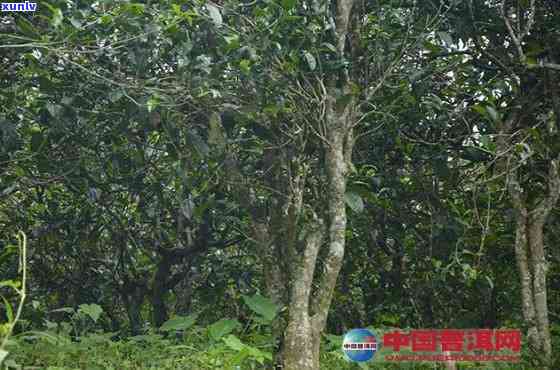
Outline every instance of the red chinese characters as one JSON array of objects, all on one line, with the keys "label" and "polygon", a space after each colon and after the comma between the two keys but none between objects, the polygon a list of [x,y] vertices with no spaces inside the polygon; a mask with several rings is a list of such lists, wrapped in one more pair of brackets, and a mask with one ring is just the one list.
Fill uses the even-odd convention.
[{"label": "red chinese characters", "polygon": [[459,352],[463,351],[465,334],[464,330],[457,330],[445,329],[440,332],[441,350],[445,352],[449,351],[450,352]]},{"label": "red chinese characters", "polygon": [[503,349],[508,349],[514,352],[520,352],[521,346],[521,336],[519,330],[497,330],[495,334],[495,348],[497,352]]},{"label": "red chinese characters", "polygon": [[403,348],[409,348],[414,352],[463,352],[465,349],[465,341],[467,338],[467,344],[466,349],[470,351],[497,352],[505,350],[509,350],[515,352],[519,352],[521,348],[521,336],[519,330],[506,329],[500,330],[485,329],[465,330],[456,329],[428,330],[412,330],[408,333],[397,330],[383,334],[383,346],[398,352]]},{"label": "red chinese characters", "polygon": [[[494,351],[493,340],[493,330],[489,329],[478,329],[473,331],[469,331],[471,341],[469,342],[468,346],[468,350],[473,351],[471,350]],[[471,340],[474,339],[474,341]]]},{"label": "red chinese characters", "polygon": [[410,344],[410,336],[399,331],[387,333],[383,335],[383,347],[392,347],[394,351],[400,351],[400,347],[408,347]]},{"label": "red chinese characters", "polygon": [[412,351],[417,352],[435,352],[437,349],[437,331],[433,330],[411,330],[412,344]]}]

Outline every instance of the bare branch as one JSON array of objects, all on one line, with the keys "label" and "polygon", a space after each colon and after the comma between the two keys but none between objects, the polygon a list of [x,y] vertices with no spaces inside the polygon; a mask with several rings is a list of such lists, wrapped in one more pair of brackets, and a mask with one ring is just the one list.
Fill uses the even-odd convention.
[{"label": "bare branch", "polygon": [[560,176],[559,165],[560,157],[556,159],[551,160],[549,168],[548,179],[548,183],[549,191],[547,197],[541,201],[536,208],[529,213],[533,216],[540,220],[543,224],[553,208],[554,208],[560,197]]},{"label": "bare branch", "polygon": [[534,24],[534,20],[536,11],[536,0],[531,0],[529,13],[528,16],[527,22],[524,30],[520,37],[520,41],[526,36],[529,34]]},{"label": "bare branch", "polygon": [[528,67],[530,69],[534,69],[539,68],[556,70],[560,71],[560,64],[553,63],[549,63],[541,62],[543,63],[535,64],[529,64]]},{"label": "bare branch", "polygon": [[[519,34],[517,36],[511,24],[511,22],[506,10],[506,0],[502,0],[500,8],[500,12],[505,24],[509,34],[517,50],[521,63],[526,64],[526,57],[523,50],[522,45],[523,38],[529,34],[534,24],[534,18],[536,10],[536,5],[535,7],[536,0],[531,0],[530,7],[528,14],[528,18],[524,30]],[[520,19],[517,21],[520,22]]]},{"label": "bare branch", "polygon": [[337,45],[337,50],[341,58],[344,54],[346,37],[348,32],[349,27],[350,15],[354,0],[337,0],[336,23]]}]

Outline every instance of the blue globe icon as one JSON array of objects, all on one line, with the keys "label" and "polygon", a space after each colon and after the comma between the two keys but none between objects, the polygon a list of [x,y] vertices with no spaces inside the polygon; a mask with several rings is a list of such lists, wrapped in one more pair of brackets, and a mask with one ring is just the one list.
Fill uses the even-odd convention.
[{"label": "blue globe icon", "polygon": [[371,360],[374,356],[378,348],[378,344],[374,333],[367,329],[360,328],[358,329],[354,329],[350,331],[344,336],[342,348],[348,359],[355,362],[363,362]]}]

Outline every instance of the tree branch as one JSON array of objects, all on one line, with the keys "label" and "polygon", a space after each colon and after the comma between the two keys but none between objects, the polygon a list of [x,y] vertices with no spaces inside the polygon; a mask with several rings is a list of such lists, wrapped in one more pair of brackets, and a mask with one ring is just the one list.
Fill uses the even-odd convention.
[{"label": "tree branch", "polygon": [[529,69],[549,69],[556,70],[560,71],[560,64],[552,63],[542,62],[538,64],[528,64],[527,67]]}]

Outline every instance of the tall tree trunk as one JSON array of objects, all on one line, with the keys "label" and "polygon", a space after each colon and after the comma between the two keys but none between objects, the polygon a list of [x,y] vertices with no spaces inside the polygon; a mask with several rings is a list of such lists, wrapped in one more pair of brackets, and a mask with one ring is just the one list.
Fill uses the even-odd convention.
[{"label": "tall tree trunk", "polygon": [[[304,241],[303,258],[296,262],[296,268],[291,270],[291,293],[289,303],[289,317],[285,334],[284,365],[285,370],[319,370],[320,336],[326,325],[327,317],[338,275],[342,266],[345,249],[345,238],[347,218],[345,201],[347,168],[351,161],[353,143],[352,128],[355,109],[355,103],[353,97],[344,107],[336,103],[340,93],[338,86],[342,86],[342,93],[351,97],[350,83],[347,70],[343,70],[337,77],[327,81],[328,88],[325,89],[325,127],[323,146],[325,158],[325,167],[328,184],[326,192],[328,230],[323,231],[323,220],[316,217],[308,227],[307,237]],[[338,56],[344,58],[353,0],[338,0],[336,4],[335,31]],[[328,237],[328,250],[314,297],[312,293],[317,256],[326,233]]]},{"label": "tall tree trunk", "polygon": [[180,315],[186,315],[190,312],[190,308],[192,299],[193,291],[193,286],[195,277],[191,274],[187,274],[184,278],[172,288],[176,297],[176,301],[174,306],[174,310],[175,314]]},{"label": "tall tree trunk", "polygon": [[[508,168],[508,163],[515,160],[510,147],[515,144],[511,142],[513,128],[517,127],[521,118],[522,106],[518,105],[513,109],[508,118],[501,125],[497,142],[498,153],[501,158],[497,166],[500,172],[506,173],[506,186],[513,205],[516,211],[516,225],[515,254],[521,289],[522,312],[527,330],[528,343],[533,350],[541,355],[545,368],[550,366],[552,359],[551,340],[548,313],[546,282],[546,274],[547,266],[543,235],[545,222],[550,212],[557,202],[560,195],[560,182],[559,163],[560,157],[548,160],[549,167],[546,182],[549,191],[540,201],[530,202],[527,195],[530,191],[520,182],[518,170]],[[555,115],[560,113],[556,108]]]},{"label": "tall tree trunk", "polygon": [[[275,242],[275,235],[265,222],[253,221],[252,234],[260,251],[262,259],[265,288],[266,295],[279,307],[283,307],[286,303],[287,276],[282,271],[282,265],[278,259],[278,246]],[[286,326],[284,316],[280,315],[272,322],[272,336],[275,341],[275,357],[274,362],[278,364],[282,362],[281,354],[283,350],[283,337]]]},{"label": "tall tree trunk", "polygon": [[[343,112],[335,111],[335,99],[332,95],[327,98],[331,103],[328,108],[331,125],[331,129],[327,136],[328,142],[324,144],[325,152],[325,162],[328,185],[326,196],[327,203],[328,231],[324,227],[324,221],[316,217],[308,224],[302,248],[293,246],[294,251],[303,248],[303,257],[292,254],[291,263],[296,265],[290,271],[291,292],[289,299],[289,312],[287,328],[284,334],[283,362],[286,370],[319,369],[320,336],[326,325],[328,313],[337,278],[341,268],[344,256],[346,225],[347,218],[345,201],[347,157],[344,150],[352,150],[346,141],[352,106],[345,108]],[[324,269],[317,284],[316,294],[312,297],[312,290],[318,253],[326,234],[328,237],[328,250],[324,263]],[[296,224],[290,225],[295,228]]]},{"label": "tall tree trunk", "polygon": [[171,272],[171,266],[172,264],[170,258],[164,254],[158,263],[157,268],[152,285],[151,295],[151,302],[153,311],[152,315],[153,319],[153,323],[155,327],[160,327],[168,318],[167,308],[165,302],[165,295],[167,292],[168,286],[167,282]]},{"label": "tall tree trunk", "polygon": [[141,334],[143,319],[142,321],[141,310],[144,299],[147,293],[147,287],[145,282],[138,282],[130,281],[126,277],[124,283],[120,290],[120,291],[125,307],[129,321],[130,330],[132,335],[136,335]]},{"label": "tall tree trunk", "polygon": [[544,251],[544,241],[543,236],[544,220],[538,217],[530,217],[529,231],[529,245],[531,253],[531,262],[533,274],[533,285],[534,305],[540,345],[546,359],[550,360],[552,355],[551,340],[548,314],[546,280],[546,276],[547,264]]},{"label": "tall tree trunk", "polygon": [[[313,124],[311,132],[321,131],[322,148],[324,155],[324,174],[328,184],[325,194],[316,197],[323,203],[312,212],[310,207],[303,212],[303,197],[307,171],[311,166],[306,162],[305,143],[309,139],[289,141],[289,146],[279,142],[274,148],[265,150],[263,157],[263,169],[266,173],[267,189],[275,189],[266,212],[262,212],[262,202],[257,201],[254,191],[238,169],[234,158],[230,158],[225,165],[231,179],[237,186],[235,194],[251,213],[253,238],[261,248],[261,260],[263,264],[267,292],[274,302],[287,305],[287,321],[284,326],[283,317],[279,317],[275,327],[284,329],[279,357],[285,370],[319,370],[320,336],[325,327],[334,290],[344,257],[346,225],[347,220],[345,198],[347,169],[350,163],[354,141],[352,133],[356,104],[351,82],[346,68],[342,67],[338,73],[333,73],[325,80],[318,80],[317,85],[324,95],[317,112],[323,112]],[[332,3],[335,10],[335,41],[338,57],[342,61],[347,57],[346,46],[353,0],[339,0]],[[323,262],[324,270],[314,276],[320,248],[324,243],[327,248]],[[291,139],[302,133],[300,128]]]},{"label": "tall tree trunk", "polygon": [[[303,248],[304,252],[302,260],[295,260],[296,268],[291,269],[291,293],[289,303],[289,315],[287,328],[284,335],[285,346],[283,350],[284,368],[288,370],[312,370],[319,369],[320,336],[326,325],[328,313],[337,278],[341,268],[344,256],[347,215],[345,202],[347,157],[344,150],[351,150],[351,145],[346,145],[346,138],[351,114],[352,104],[342,112],[335,111],[335,99],[333,95],[328,97],[331,103],[328,107],[331,129],[327,135],[328,142],[324,144],[326,173],[329,182],[326,195],[327,202],[328,232],[323,230],[323,220],[317,218],[309,227]],[[328,251],[316,294],[312,297],[312,287],[318,252],[326,233],[328,237]]]},{"label": "tall tree trunk", "polygon": [[308,232],[304,247],[305,249],[303,258],[294,269],[289,307],[288,324],[284,336],[284,345],[283,352],[284,366],[285,370],[308,369],[319,369],[319,353],[320,335],[322,328],[318,322],[314,322],[310,314],[310,301],[315,267],[318,253],[323,241],[324,233],[322,220],[317,219]]},{"label": "tall tree trunk", "polygon": [[132,302],[126,306],[127,314],[129,321],[130,327],[130,331],[133,336],[141,334],[142,328],[141,305],[136,302],[135,303],[133,299]]},{"label": "tall tree trunk", "polygon": [[533,298],[533,291],[530,266],[528,256],[528,241],[527,234],[528,219],[527,210],[523,202],[516,205],[517,213],[515,247],[515,255],[520,282],[521,292],[522,312],[527,330],[527,335],[528,341],[533,348],[539,348],[538,333],[535,318],[535,310]]},{"label": "tall tree trunk", "polygon": [[517,264],[520,276],[521,284],[522,312],[527,326],[529,343],[534,350],[541,353],[546,367],[551,364],[552,356],[550,328],[549,324],[546,283],[547,262],[545,253],[543,232],[545,222],[551,210],[557,202],[560,195],[560,175],[558,169],[558,159],[550,160],[548,179],[548,195],[529,211],[524,191],[518,181],[516,171],[511,172],[508,177],[508,189],[514,205],[517,211],[516,240],[515,248]]}]

